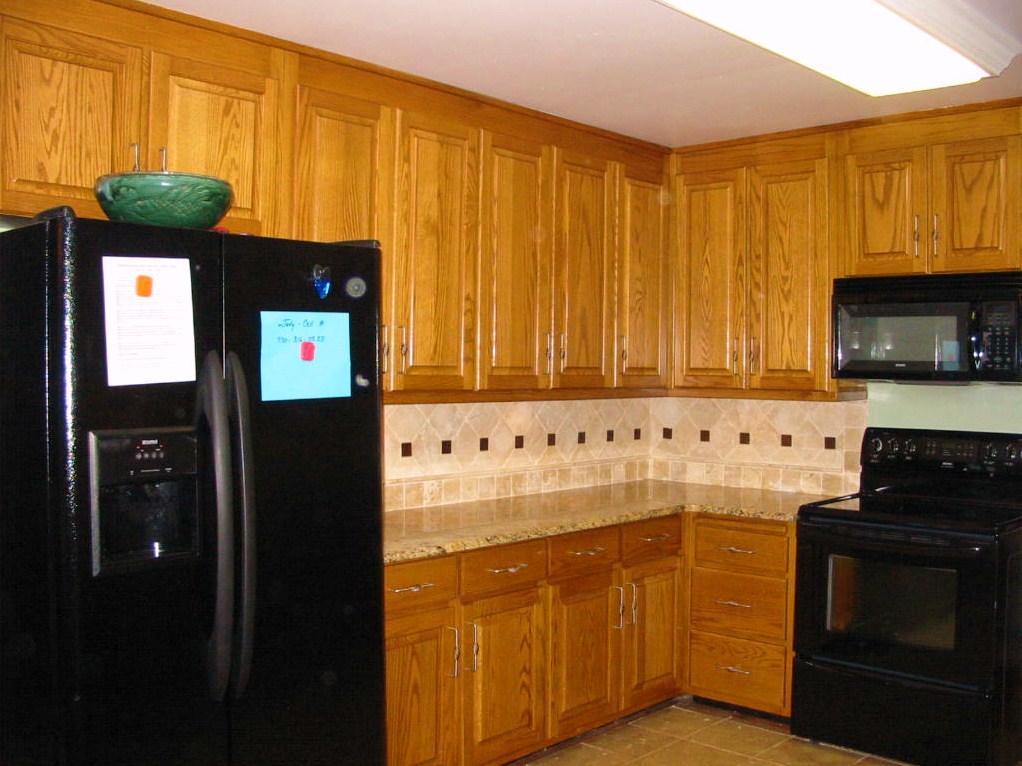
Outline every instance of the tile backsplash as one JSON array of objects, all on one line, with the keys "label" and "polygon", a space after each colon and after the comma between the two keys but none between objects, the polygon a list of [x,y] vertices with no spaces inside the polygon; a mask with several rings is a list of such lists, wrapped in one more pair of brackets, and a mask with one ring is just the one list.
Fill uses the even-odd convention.
[{"label": "tile backsplash", "polygon": [[385,509],[393,510],[604,484],[642,478],[657,478],[732,486],[839,494],[857,488],[858,454],[867,411],[865,401],[831,403],[687,398],[654,398],[532,402],[400,405],[384,407]]}]

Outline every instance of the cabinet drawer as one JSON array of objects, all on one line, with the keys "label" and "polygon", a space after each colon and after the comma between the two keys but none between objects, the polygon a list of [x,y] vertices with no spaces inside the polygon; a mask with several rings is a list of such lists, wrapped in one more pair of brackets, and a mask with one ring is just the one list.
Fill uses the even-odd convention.
[{"label": "cabinet drawer", "polygon": [[619,530],[617,525],[556,536],[549,539],[549,571],[552,578],[573,576],[603,569],[615,563],[619,558]]},{"label": "cabinet drawer", "polygon": [[786,524],[782,522],[769,522],[746,520],[738,522],[728,522],[697,517],[693,524],[694,544],[694,564],[698,566],[713,566],[734,570],[783,576],[787,573],[789,544]]},{"label": "cabinet drawer", "polygon": [[682,519],[680,515],[662,517],[621,525],[621,558],[627,564],[645,560],[676,555],[680,552]]},{"label": "cabinet drawer", "polygon": [[694,567],[691,574],[691,597],[690,616],[692,628],[784,642],[786,634],[787,584],[785,580]]},{"label": "cabinet drawer", "polygon": [[419,609],[427,605],[433,605],[449,601],[457,597],[457,559],[453,556],[444,557],[389,565],[384,568],[385,609],[388,614],[409,609]]},{"label": "cabinet drawer", "polygon": [[474,596],[532,586],[546,577],[546,544],[543,539],[486,548],[461,554],[461,596]]},{"label": "cabinet drawer", "polygon": [[777,714],[784,714],[786,697],[786,664],[785,649],[779,646],[692,631],[690,637],[690,652],[689,663],[691,691],[697,695]]}]

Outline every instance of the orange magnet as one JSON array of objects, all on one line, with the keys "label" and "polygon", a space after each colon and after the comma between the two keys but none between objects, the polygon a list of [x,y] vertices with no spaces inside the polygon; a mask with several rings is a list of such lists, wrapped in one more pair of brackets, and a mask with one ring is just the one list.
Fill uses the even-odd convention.
[{"label": "orange magnet", "polygon": [[151,276],[145,275],[138,275],[136,278],[135,292],[138,297],[152,297],[153,280]]},{"label": "orange magnet", "polygon": [[313,361],[315,357],[316,347],[315,343],[310,341],[303,341],[300,345],[300,357],[302,361]]}]

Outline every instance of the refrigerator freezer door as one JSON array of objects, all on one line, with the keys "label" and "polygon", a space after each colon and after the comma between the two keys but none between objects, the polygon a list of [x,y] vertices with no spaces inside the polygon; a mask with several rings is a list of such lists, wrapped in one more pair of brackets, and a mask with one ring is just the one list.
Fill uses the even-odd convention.
[{"label": "refrigerator freezer door", "polygon": [[228,237],[225,243],[225,348],[236,357],[248,383],[254,474],[257,560],[255,614],[248,685],[232,702],[232,759],[247,766],[284,763],[303,766],[384,764],[380,401],[377,372],[377,333],[379,294],[379,258],[377,249],[290,242],[252,237]]}]

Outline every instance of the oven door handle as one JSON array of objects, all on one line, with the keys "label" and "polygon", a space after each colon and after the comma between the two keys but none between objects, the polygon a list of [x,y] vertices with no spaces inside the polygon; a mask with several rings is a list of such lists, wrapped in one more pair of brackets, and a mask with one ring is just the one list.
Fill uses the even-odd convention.
[{"label": "oven door handle", "polygon": [[894,551],[917,556],[936,556],[952,559],[977,559],[987,557],[995,553],[995,542],[988,536],[954,532],[946,530],[932,530],[904,527],[896,525],[853,522],[837,519],[799,519],[796,528],[796,539],[801,542],[818,541],[847,544],[851,543],[860,548],[876,551]]}]

